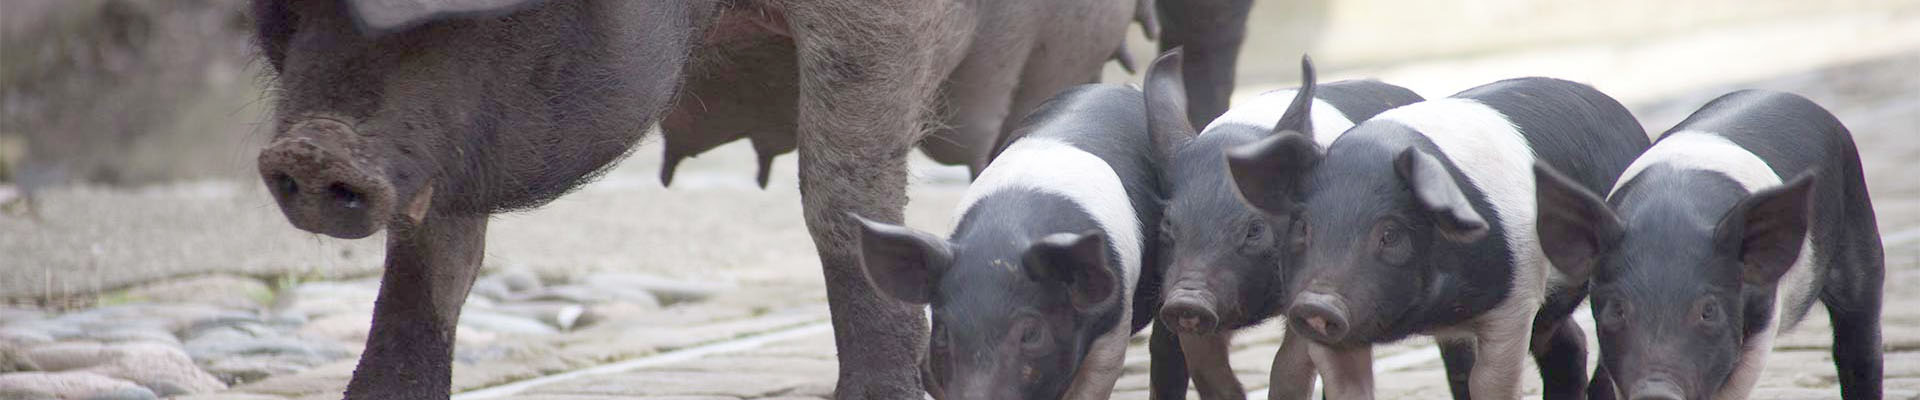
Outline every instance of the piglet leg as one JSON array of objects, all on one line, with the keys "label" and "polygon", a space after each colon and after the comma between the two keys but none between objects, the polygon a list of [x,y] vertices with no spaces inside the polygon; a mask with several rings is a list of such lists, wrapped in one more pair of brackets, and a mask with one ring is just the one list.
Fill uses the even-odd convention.
[{"label": "piglet leg", "polygon": [[1326,400],[1370,400],[1374,398],[1373,391],[1374,387],[1371,346],[1362,346],[1347,348],[1333,348],[1311,342],[1308,346],[1308,351],[1316,370],[1320,374]]},{"label": "piglet leg", "polygon": [[1537,303],[1510,303],[1483,315],[1474,328],[1475,351],[1472,369],[1469,376],[1469,390],[1474,399],[1511,399],[1519,397],[1521,375],[1528,357],[1532,330],[1531,321],[1539,307]]},{"label": "piglet leg", "polygon": [[1471,399],[1469,380],[1473,365],[1474,357],[1474,342],[1470,339],[1438,340],[1438,345],[1446,375],[1448,380],[1450,391],[1455,399]]},{"label": "piglet leg", "polygon": [[1843,399],[1880,399],[1883,395],[1882,381],[1884,372],[1881,331],[1881,310],[1883,301],[1884,257],[1879,246],[1862,246],[1867,248],[1854,250],[1854,256],[1829,270],[1820,298],[1829,313],[1834,342],[1832,354],[1836,364]]},{"label": "piglet leg", "polygon": [[[1069,400],[1102,400],[1109,399],[1116,383],[1124,371],[1125,354],[1132,331],[1131,326],[1123,322],[1107,333],[1094,339],[1082,361],[1080,367],[1062,398]],[[1120,321],[1128,321],[1130,312],[1124,311]],[[1126,310],[1131,308],[1121,307]]]},{"label": "piglet leg", "polygon": [[1231,333],[1224,331],[1216,331],[1210,334],[1182,334],[1179,340],[1183,351],[1186,355],[1187,365],[1197,389],[1202,399],[1210,400],[1221,399],[1245,399],[1245,391],[1236,377],[1228,360],[1229,347],[1231,343]]},{"label": "piglet leg", "polygon": [[1268,400],[1310,400],[1312,395],[1314,382],[1316,376],[1314,363],[1309,353],[1310,340],[1287,331],[1283,337],[1281,345],[1277,351],[1270,369]]},{"label": "piglet leg", "polygon": [[451,383],[451,364],[455,328],[460,311],[480,265],[487,221],[485,215],[426,215],[420,222],[397,225],[389,233],[384,272],[365,351],[354,372],[346,392],[348,399],[444,399],[449,396]]},{"label": "piglet leg", "polygon": [[1543,400],[1582,400],[1586,398],[1587,370],[1587,353],[1584,330],[1571,318],[1564,318],[1559,323],[1550,325],[1537,325],[1533,334],[1533,354],[1543,382]]},{"label": "piglet leg", "polygon": [[1189,375],[1186,358],[1180,346],[1179,336],[1172,331],[1164,319],[1156,319],[1153,323],[1149,346],[1151,355],[1150,362],[1150,398],[1154,400],[1177,400],[1186,398]]}]

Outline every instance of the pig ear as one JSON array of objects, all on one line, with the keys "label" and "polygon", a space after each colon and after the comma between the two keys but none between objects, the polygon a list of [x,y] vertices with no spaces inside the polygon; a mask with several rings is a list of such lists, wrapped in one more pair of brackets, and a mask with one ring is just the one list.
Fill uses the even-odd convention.
[{"label": "pig ear", "polygon": [[1294,132],[1281,132],[1273,136],[1248,144],[1236,147],[1227,151],[1228,168],[1242,201],[1274,216],[1290,214],[1294,206],[1293,198],[1302,191],[1305,178],[1322,157],[1316,144],[1310,137]]},{"label": "pig ear", "polygon": [[1477,241],[1485,236],[1488,230],[1488,225],[1472,206],[1459,186],[1458,182],[1438,159],[1415,148],[1409,147],[1398,154],[1394,160],[1396,171],[1411,190],[1416,203],[1433,217],[1443,237],[1461,243]]},{"label": "pig ear", "polygon": [[859,245],[862,265],[871,284],[887,295],[901,301],[916,304],[926,304],[930,302],[933,282],[946,270],[952,259],[952,251],[946,241],[926,233],[902,226],[878,222],[849,213],[848,216],[860,225]]},{"label": "pig ear", "polygon": [[1274,128],[1274,133],[1284,133],[1290,131],[1312,139],[1313,131],[1311,118],[1313,101],[1317,84],[1315,71],[1309,56],[1303,55],[1301,60],[1302,82],[1294,98]]},{"label": "pig ear", "polygon": [[540,3],[544,0],[348,0],[352,13],[364,33],[383,34],[402,30],[432,21],[453,18],[483,17],[505,15]]},{"label": "pig ear", "polygon": [[1623,224],[1603,200],[1544,163],[1536,162],[1534,169],[1536,186],[1537,226],[1540,243],[1551,263],[1565,275],[1580,282],[1588,278],[1599,255],[1611,249],[1623,233]]},{"label": "pig ear", "polygon": [[1172,152],[1195,137],[1196,133],[1187,116],[1187,98],[1182,69],[1182,48],[1177,47],[1164,53],[1149,66],[1143,87],[1147,109],[1147,114],[1156,157],[1163,162],[1170,160]]},{"label": "pig ear", "polygon": [[1715,232],[1725,247],[1738,251],[1743,268],[1742,275],[1744,283],[1756,285],[1772,285],[1798,260],[1807,234],[1809,214],[1809,196],[1814,180],[1813,173],[1801,175],[1781,185],[1757,191],[1735,206],[1720,222]]},{"label": "pig ear", "polygon": [[1067,283],[1072,302],[1077,309],[1083,311],[1097,310],[1115,302],[1115,293],[1119,291],[1119,282],[1107,265],[1108,260],[1104,234],[1096,230],[1080,233],[1058,233],[1045,236],[1031,246],[1024,255],[1023,263],[1030,278],[1039,281],[1051,281]]}]

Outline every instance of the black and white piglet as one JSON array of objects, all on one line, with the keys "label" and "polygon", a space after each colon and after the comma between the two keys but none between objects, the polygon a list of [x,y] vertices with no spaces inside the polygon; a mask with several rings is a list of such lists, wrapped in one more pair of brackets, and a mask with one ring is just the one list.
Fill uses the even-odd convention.
[{"label": "black and white piglet", "polygon": [[[1263,214],[1240,201],[1226,167],[1226,150],[1275,135],[1280,127],[1309,127],[1299,133],[1326,144],[1355,124],[1389,109],[1421,101],[1421,97],[1405,88],[1372,80],[1350,80],[1317,85],[1311,61],[1302,58],[1302,87],[1261,93],[1226,111],[1198,134],[1188,122],[1181,50],[1175,48],[1149,66],[1144,85],[1156,150],[1167,194],[1166,213],[1158,230],[1169,266],[1162,285],[1159,320],[1174,332],[1155,332],[1154,340],[1176,340],[1186,359],[1175,359],[1180,353],[1154,354],[1155,383],[1167,383],[1167,376],[1182,370],[1189,371],[1202,399],[1238,399],[1246,395],[1227,359],[1233,331],[1256,325],[1280,313],[1287,304],[1284,297],[1288,216]],[[1307,362],[1300,336],[1289,334],[1275,361],[1275,371],[1307,372],[1295,377],[1276,376],[1270,392],[1280,398],[1304,397],[1311,392],[1312,372],[1279,367]],[[1165,398],[1184,398],[1183,385],[1156,387]]]},{"label": "black and white piglet", "polygon": [[1388,110],[1348,130],[1321,151],[1312,137],[1287,132],[1231,151],[1228,164],[1245,201],[1271,214],[1292,215],[1294,240],[1287,266],[1295,273],[1288,286],[1290,328],[1330,347],[1344,347],[1391,341],[1413,334],[1432,334],[1439,340],[1455,397],[1516,399],[1527,353],[1535,356],[1550,398],[1579,398],[1586,384],[1584,334],[1568,316],[1584,296],[1585,281],[1559,275],[1546,259],[1536,232],[1532,165],[1543,161],[1571,174],[1582,187],[1606,188],[1650,142],[1641,126],[1620,103],[1586,85],[1550,78],[1520,78],[1480,86],[1449,97]]},{"label": "black and white piglet", "polygon": [[[1847,129],[1829,112],[1799,95],[1762,91],[1740,91],[1715,99],[1665,134],[1604,192],[1569,179],[1550,166],[1537,167],[1539,227],[1548,258],[1569,276],[1592,276],[1593,304],[1601,355],[1593,386],[1594,398],[1669,399],[1744,399],[1765,365],[1775,335],[1799,322],[1816,298],[1827,306],[1834,328],[1834,354],[1844,399],[1878,399],[1881,395],[1880,313],[1884,268],[1881,244],[1858,153]],[[1609,193],[1604,202],[1594,193]]]},{"label": "black and white piglet", "polygon": [[931,305],[933,327],[930,347],[931,391],[944,399],[1106,399],[1119,376],[1129,337],[1152,319],[1153,298],[1135,299],[1136,287],[1156,287],[1160,269],[1155,266],[1155,230],[1161,216],[1156,202],[1161,199],[1140,90],[1118,85],[1082,85],[1065,91],[1041,105],[1019,126],[1016,138],[979,174],[957,206],[957,225],[947,240],[905,227],[862,220],[861,252],[869,280],[886,295],[910,303]]}]

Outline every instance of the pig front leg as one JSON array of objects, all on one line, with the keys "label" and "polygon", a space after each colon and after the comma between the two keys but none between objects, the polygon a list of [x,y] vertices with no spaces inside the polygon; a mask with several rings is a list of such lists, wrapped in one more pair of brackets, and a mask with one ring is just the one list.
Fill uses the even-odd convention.
[{"label": "pig front leg", "polygon": [[1062,398],[1068,400],[1105,400],[1110,398],[1114,387],[1124,370],[1124,358],[1132,331],[1130,324],[1124,322],[1130,320],[1130,307],[1122,306],[1123,311],[1118,324],[1110,331],[1094,339],[1082,361],[1078,371]]},{"label": "pig front leg", "polygon": [[487,221],[485,215],[428,215],[420,223],[395,227],[389,234],[384,271],[365,350],[349,382],[345,396],[349,399],[446,399],[450,395],[452,354],[455,329],[460,311],[481,262]]},{"label": "pig front leg", "polygon": [[1231,333],[1227,331],[1216,331],[1210,334],[1182,334],[1179,338],[1179,343],[1186,357],[1187,365],[1195,385],[1202,399],[1245,399],[1245,391],[1232,370],[1228,357],[1231,341]]},{"label": "pig front leg", "polygon": [[1469,391],[1472,397],[1478,399],[1513,399],[1519,396],[1521,374],[1528,356],[1531,339],[1533,317],[1539,308],[1538,299],[1513,299],[1475,320],[1472,332],[1475,347],[1472,365],[1468,380]]},{"label": "pig front leg", "polygon": [[1564,318],[1558,323],[1536,325],[1533,335],[1532,353],[1543,382],[1543,400],[1582,400],[1586,398],[1588,378],[1586,374],[1587,349],[1584,330],[1571,318]]},{"label": "pig front leg", "polygon": [[1286,331],[1270,368],[1268,400],[1310,400],[1312,394],[1315,374],[1315,367],[1308,348],[1311,344],[1307,338]]},{"label": "pig front leg", "polygon": [[1184,352],[1180,348],[1178,337],[1163,319],[1154,319],[1149,345],[1150,355],[1150,398],[1154,400],[1172,400],[1185,399],[1189,376]]},{"label": "pig front leg", "polygon": [[1474,349],[1474,344],[1472,340],[1465,339],[1447,340],[1437,340],[1438,349],[1441,355],[1450,390],[1454,399],[1459,400],[1472,399],[1469,381],[1473,365]]},{"label": "pig front leg", "polygon": [[939,81],[932,65],[947,60],[936,55],[952,46],[938,40],[964,36],[941,30],[938,4],[883,1],[794,3],[786,11],[799,57],[798,145],[799,177],[805,218],[824,270],[839,367],[836,399],[920,399],[925,395],[920,368],[929,333],[923,308],[885,298],[868,284],[857,257],[858,225],[847,216],[856,215],[887,223],[902,223],[907,181],[906,156],[924,126],[926,110]]},{"label": "pig front leg", "polygon": [[1833,332],[1833,354],[1844,399],[1878,399],[1882,397],[1883,363],[1881,328],[1881,315],[1885,269],[1883,251],[1879,245],[1880,239],[1868,229],[1851,243],[1869,243],[1849,250],[1851,254],[1829,268],[1820,293],[1820,301],[1828,310]]},{"label": "pig front leg", "polygon": [[1374,387],[1371,346],[1365,345],[1349,348],[1334,348],[1310,342],[1307,347],[1315,369],[1321,378],[1325,398],[1329,400],[1372,400]]},{"label": "pig front leg", "polygon": [[1189,122],[1196,127],[1203,127],[1226,110],[1234,85],[1235,69],[1240,49],[1245,37],[1247,13],[1252,6],[1252,0],[1158,0],[1156,4],[1163,35],[1158,47],[1163,52],[1178,47],[1183,48],[1185,63],[1183,74],[1187,87]]},{"label": "pig front leg", "polygon": [[1614,390],[1614,384],[1609,373],[1603,363],[1595,368],[1593,377],[1588,386],[1588,398],[1599,400],[1614,400],[1617,398]]}]

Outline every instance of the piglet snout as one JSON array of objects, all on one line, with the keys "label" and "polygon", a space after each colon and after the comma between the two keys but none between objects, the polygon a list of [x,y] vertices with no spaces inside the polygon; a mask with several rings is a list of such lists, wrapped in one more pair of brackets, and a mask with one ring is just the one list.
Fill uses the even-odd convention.
[{"label": "piglet snout", "polygon": [[1680,400],[1684,398],[1678,385],[1669,380],[1659,379],[1649,379],[1641,382],[1634,386],[1629,398],[1632,400]]},{"label": "piglet snout", "polygon": [[1312,337],[1320,341],[1335,342],[1342,340],[1349,329],[1346,307],[1343,300],[1335,296],[1313,292],[1304,292],[1295,298],[1293,304],[1287,312],[1291,329],[1307,332]]},{"label": "piglet snout", "polygon": [[263,149],[258,158],[258,167],[264,182],[289,221],[299,229],[341,238],[359,238],[368,236],[384,227],[386,217],[391,214],[394,191],[386,179],[355,162],[353,143],[357,138],[349,126],[332,120],[314,120],[298,123]]},{"label": "piglet snout", "polygon": [[1215,307],[1212,296],[1199,290],[1185,289],[1179,289],[1170,294],[1160,310],[1160,318],[1170,323],[1175,332],[1187,334],[1205,334],[1213,332],[1217,327],[1219,319]]}]

